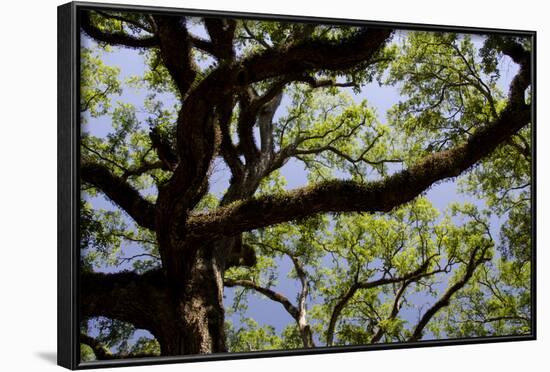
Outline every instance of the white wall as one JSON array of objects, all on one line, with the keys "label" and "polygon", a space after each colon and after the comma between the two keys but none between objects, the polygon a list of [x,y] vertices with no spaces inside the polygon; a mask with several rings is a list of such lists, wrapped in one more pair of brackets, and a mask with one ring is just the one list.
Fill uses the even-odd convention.
[{"label": "white wall", "polygon": [[[0,103],[0,175],[0,263],[0,369],[7,371],[42,371],[55,370],[56,326],[56,10],[59,0],[12,1],[2,3],[0,58]],[[290,371],[300,368],[304,370],[435,371],[499,370],[504,371],[541,370],[548,360],[550,325],[546,317],[550,310],[548,287],[550,275],[547,247],[550,237],[547,225],[550,212],[549,200],[545,191],[550,185],[544,161],[550,157],[550,147],[543,144],[550,139],[547,123],[549,116],[549,73],[545,66],[550,66],[550,27],[543,1],[481,1],[464,0],[446,1],[394,0],[382,1],[340,0],[333,2],[286,0],[267,1],[237,0],[156,0],[130,0],[135,4],[348,18],[536,30],[538,34],[538,188],[538,299],[539,341],[529,342],[416,349],[217,362],[149,367],[164,371],[188,370],[195,371],[217,371],[221,366],[226,371]],[[147,370],[143,367],[125,370]]]}]

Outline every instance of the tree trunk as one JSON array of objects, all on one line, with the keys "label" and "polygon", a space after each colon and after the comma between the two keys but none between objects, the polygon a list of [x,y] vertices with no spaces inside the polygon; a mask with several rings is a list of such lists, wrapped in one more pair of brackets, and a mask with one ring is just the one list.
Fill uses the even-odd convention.
[{"label": "tree trunk", "polygon": [[215,257],[213,250],[205,247],[197,251],[193,258],[189,257],[185,261],[186,267],[181,285],[172,286],[172,295],[175,317],[173,322],[160,321],[162,328],[156,335],[161,347],[161,354],[166,356],[193,354],[207,354],[227,351],[225,343],[223,295],[223,271],[222,266]]},{"label": "tree trunk", "polygon": [[217,250],[204,247],[198,251],[192,266],[189,270],[183,294],[178,303],[178,307],[183,323],[186,337],[185,346],[186,353],[204,353],[223,352],[227,351],[225,344],[223,295],[223,263],[218,260],[215,254]]}]

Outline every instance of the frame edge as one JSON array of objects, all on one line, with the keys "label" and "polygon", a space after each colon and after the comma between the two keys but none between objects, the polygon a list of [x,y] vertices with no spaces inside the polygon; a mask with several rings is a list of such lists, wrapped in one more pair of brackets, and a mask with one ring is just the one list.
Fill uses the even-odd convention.
[{"label": "frame edge", "polygon": [[75,3],[67,3],[57,7],[57,41],[58,45],[57,64],[57,199],[57,261],[58,265],[57,282],[57,364],[71,370],[77,368],[78,364],[75,324],[76,314],[76,265],[75,246],[76,238],[75,181],[76,155],[75,107],[76,71],[73,63],[76,51],[75,44]]}]

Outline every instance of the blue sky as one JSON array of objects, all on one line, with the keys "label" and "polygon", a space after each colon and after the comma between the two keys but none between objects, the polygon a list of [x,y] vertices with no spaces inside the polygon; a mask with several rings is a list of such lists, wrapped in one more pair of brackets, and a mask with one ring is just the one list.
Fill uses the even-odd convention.
[{"label": "blue sky", "polygon": [[[262,325],[273,325],[278,332],[294,321],[280,304],[272,302],[260,295],[249,296],[247,316],[252,318]],[[386,121],[385,115],[389,108],[401,99],[397,87],[387,86],[381,87],[375,82],[364,87],[361,93],[356,95],[349,89],[357,101],[366,99],[375,110],[381,123]],[[119,67],[121,71],[120,80],[123,81],[133,76],[142,74],[145,68],[144,57],[135,50],[126,48],[114,48],[111,53],[102,52],[101,57],[105,64]],[[444,211],[451,202],[471,202],[483,208],[483,201],[459,193],[457,185],[460,178],[436,184],[425,195],[438,210]],[[278,284],[273,288],[294,301],[299,290],[298,281],[286,278],[291,269],[291,261],[285,258],[280,261]],[[287,188],[291,189],[305,185],[307,181],[307,173],[302,163],[292,159],[280,170],[287,181]],[[119,101],[141,107],[147,94],[146,90],[124,86],[122,95],[113,97],[113,101]],[[222,162],[218,162],[211,184],[211,192],[221,195],[228,185],[229,173]],[[110,131],[111,127],[108,115],[98,118],[89,118],[84,130],[95,136],[103,137]],[[504,59],[500,64],[502,75],[499,84],[505,91],[511,78],[516,71],[516,66]],[[102,196],[89,199],[94,207],[100,209],[115,210],[115,206]],[[498,239],[498,232],[504,219],[493,216],[490,221],[493,238]],[[140,247],[132,243],[124,243],[125,257],[140,252]],[[433,302],[433,298],[424,298],[417,296],[411,300],[418,306],[426,305]],[[404,318],[415,324],[418,312],[414,310],[404,314]],[[225,291],[227,305],[231,304],[235,290],[228,287]],[[105,266],[98,269],[107,272],[118,271],[131,266],[113,267]],[[167,106],[174,104],[174,98],[167,94],[160,96]],[[83,35],[82,46],[92,48],[95,43]],[[191,31],[202,36],[206,36],[202,28],[195,26]],[[240,323],[238,314],[228,318],[236,325]],[[473,36],[474,44],[481,45],[482,41],[481,37]],[[277,115],[284,114],[286,99],[279,109]],[[138,114],[138,119],[144,120],[144,114]],[[140,336],[148,333],[140,331]]]}]

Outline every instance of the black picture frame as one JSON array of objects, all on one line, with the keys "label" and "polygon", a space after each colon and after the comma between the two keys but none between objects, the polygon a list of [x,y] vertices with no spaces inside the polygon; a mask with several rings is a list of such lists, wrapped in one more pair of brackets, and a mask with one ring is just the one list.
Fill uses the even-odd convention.
[{"label": "black picture frame", "polygon": [[79,195],[80,191],[79,166],[80,113],[78,107],[79,97],[80,63],[79,11],[92,9],[117,10],[198,16],[230,17],[244,19],[288,21],[399,28],[403,30],[452,31],[463,33],[501,34],[528,37],[532,39],[532,95],[536,98],[536,31],[438,25],[297,16],[173,8],[165,7],[109,4],[86,2],[72,2],[58,6],[58,194],[58,311],[57,356],[59,365],[72,370],[105,367],[115,367],[252,358],[257,358],[350,352],[386,349],[395,349],[536,340],[536,263],[536,99],[532,99],[532,181],[531,185],[532,237],[531,296],[532,321],[531,334],[518,336],[479,337],[475,338],[420,341],[412,343],[384,344],[306,349],[166,357],[112,360],[80,363],[78,336],[79,332],[78,313],[79,279]]}]

